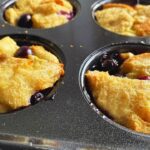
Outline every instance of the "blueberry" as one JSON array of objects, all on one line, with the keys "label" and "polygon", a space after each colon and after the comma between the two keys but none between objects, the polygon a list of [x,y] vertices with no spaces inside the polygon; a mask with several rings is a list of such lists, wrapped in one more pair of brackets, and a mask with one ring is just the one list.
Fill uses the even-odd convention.
[{"label": "blueberry", "polygon": [[17,25],[21,27],[30,28],[32,27],[32,18],[31,14],[23,14],[18,21]]},{"label": "blueberry", "polygon": [[141,76],[137,79],[142,80],[150,80],[150,76]]},{"label": "blueberry", "polygon": [[44,95],[40,92],[38,92],[33,95],[32,96],[30,101],[31,103],[31,105],[33,105],[37,103],[43,99],[44,97]]},{"label": "blueberry", "polygon": [[116,52],[118,53],[113,53],[111,56],[112,59],[115,59],[120,65],[123,61],[123,60],[120,55],[120,53]]},{"label": "blueberry", "polygon": [[99,61],[100,61],[101,64],[104,60],[105,60],[109,58],[109,57],[108,53],[104,53],[101,57]]},{"label": "blueberry", "polygon": [[14,56],[17,57],[23,58],[27,58],[29,56],[27,55],[32,55],[33,54],[31,49],[29,49],[31,48],[27,46],[23,46],[19,48],[17,52],[16,52]]},{"label": "blueberry", "polygon": [[94,69],[102,71],[107,71],[111,74],[117,74],[119,70],[120,67],[119,67],[122,63],[123,61],[120,56],[120,53],[116,52],[117,53],[109,53],[105,52],[105,54],[104,52],[102,56],[101,54],[101,56],[97,61],[91,68],[91,70],[96,70]]},{"label": "blueberry", "polygon": [[117,71],[115,70],[118,69],[118,65],[119,66],[117,61],[113,59],[108,59],[104,60],[101,64],[101,70],[104,71],[111,71],[109,72],[113,71]]}]

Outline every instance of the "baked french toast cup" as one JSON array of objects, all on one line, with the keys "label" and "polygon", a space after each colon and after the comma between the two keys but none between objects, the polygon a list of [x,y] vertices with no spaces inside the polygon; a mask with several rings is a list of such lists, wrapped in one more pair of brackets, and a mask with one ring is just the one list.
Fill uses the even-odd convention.
[{"label": "baked french toast cup", "polygon": [[6,1],[3,6],[3,17],[5,21],[9,24],[13,26],[17,26],[23,28],[33,28],[44,29],[57,27],[65,24],[73,20],[77,13],[79,9],[79,3],[71,0],[52,0],[54,1],[48,0],[43,0],[45,1],[40,0],[36,1],[25,0],[21,0],[17,1],[14,0],[10,1]]},{"label": "baked french toast cup", "polygon": [[20,109],[20,108],[24,108],[28,106],[33,105],[39,102],[50,98],[56,86],[56,82],[58,86],[58,81],[63,77],[64,73],[64,65],[61,58],[62,55],[59,55],[61,52],[56,45],[44,39],[35,36],[23,35],[9,35],[3,36],[0,40],[0,56],[1,80],[0,85],[1,83],[0,95],[1,93],[0,100],[0,113],[4,113]]},{"label": "baked french toast cup", "polygon": [[138,4],[136,0],[127,1],[113,0],[110,0],[106,1],[97,1],[97,2],[93,4],[93,13],[92,11],[93,18],[98,25],[105,30],[119,35],[131,37],[146,37],[150,36],[150,29],[149,31],[150,23],[149,11],[150,7],[149,2],[145,1],[140,1],[140,4]]},{"label": "baked french toast cup", "polygon": [[[82,92],[87,102],[89,103],[93,110],[97,112],[103,119],[116,126],[120,128],[129,132],[135,132],[139,134],[144,133],[150,135],[150,122],[149,118],[150,114],[149,101],[150,83],[149,80],[150,74],[149,70],[150,64],[149,60],[150,54],[150,46],[145,44],[127,43],[119,43],[117,44],[113,44],[109,46],[104,47],[94,52],[86,58],[81,67],[79,76],[80,86]],[[123,54],[123,58],[128,57],[125,61],[122,57],[122,61],[116,66],[118,67],[114,66],[116,62],[111,60],[106,60],[106,57],[113,59],[119,59],[118,54]],[[144,65],[142,71],[140,68],[141,65]],[[146,66],[144,74],[144,66]]]}]

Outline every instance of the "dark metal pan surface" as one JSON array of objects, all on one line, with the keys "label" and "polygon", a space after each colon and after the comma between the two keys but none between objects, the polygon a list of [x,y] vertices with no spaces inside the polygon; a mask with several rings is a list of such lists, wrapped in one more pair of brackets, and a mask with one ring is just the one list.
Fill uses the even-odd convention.
[{"label": "dark metal pan surface", "polygon": [[[54,100],[41,102],[35,105],[22,110],[4,114],[0,114],[0,148],[3,149],[66,149],[108,149],[136,149],[143,150],[150,149],[150,136],[136,134],[123,129],[105,120],[93,111],[85,99],[80,88],[79,77],[80,79],[79,71],[84,60],[97,49],[101,51],[103,47],[110,44],[123,42],[134,43],[138,47],[137,43],[147,44],[149,49],[150,39],[149,37],[130,37],[118,35],[105,30],[97,25],[93,18],[92,13],[95,6],[101,2],[106,2],[109,0],[99,0],[98,3],[94,0],[78,0],[79,5],[76,0],[70,0],[75,5],[77,12],[76,17],[67,24],[55,28],[47,29],[29,29],[11,26],[3,19],[3,12],[7,4],[5,0],[0,0],[0,37],[7,35],[17,36],[22,38],[23,35],[32,41],[33,40],[45,44],[39,39],[44,39],[47,41],[54,43],[55,47],[53,52],[56,53],[65,65],[65,74],[57,90]],[[40,38],[30,38],[35,36]]]}]

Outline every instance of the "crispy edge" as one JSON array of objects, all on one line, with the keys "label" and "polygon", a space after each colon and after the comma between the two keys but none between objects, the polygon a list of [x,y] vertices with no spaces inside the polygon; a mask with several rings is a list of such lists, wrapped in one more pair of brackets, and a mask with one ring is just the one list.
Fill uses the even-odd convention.
[{"label": "crispy edge", "polygon": [[107,3],[103,5],[103,9],[112,8],[114,7],[123,8],[127,9],[131,11],[135,11],[134,7],[130,6],[126,4],[118,3]]}]

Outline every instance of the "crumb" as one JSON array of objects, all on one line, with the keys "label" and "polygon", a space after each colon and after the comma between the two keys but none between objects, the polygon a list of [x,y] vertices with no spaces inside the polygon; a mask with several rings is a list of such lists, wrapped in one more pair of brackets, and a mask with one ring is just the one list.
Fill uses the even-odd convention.
[{"label": "crumb", "polygon": [[84,45],[80,45],[80,48],[84,47],[82,46]]},{"label": "crumb", "polygon": [[5,24],[2,24],[1,27],[5,27]]},{"label": "crumb", "polygon": [[64,85],[64,81],[62,81],[61,84]]},{"label": "crumb", "polygon": [[75,46],[71,44],[70,47],[73,48]]},{"label": "crumb", "polygon": [[25,30],[24,33],[28,34],[28,30]]}]

